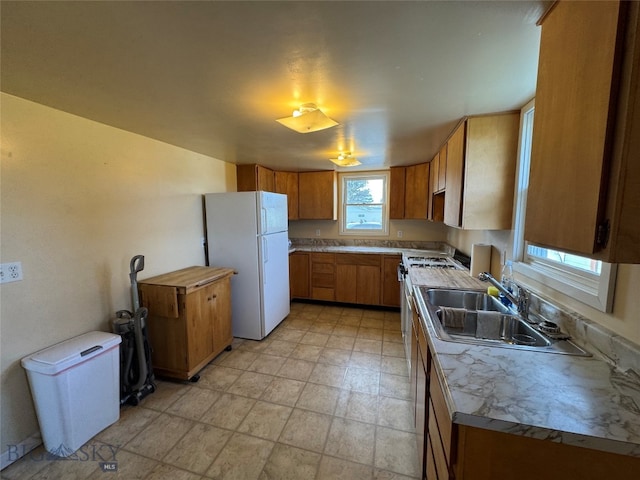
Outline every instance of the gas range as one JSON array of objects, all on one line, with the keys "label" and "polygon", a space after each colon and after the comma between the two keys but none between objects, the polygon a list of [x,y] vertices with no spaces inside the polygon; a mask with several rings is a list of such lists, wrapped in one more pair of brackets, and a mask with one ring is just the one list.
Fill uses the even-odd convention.
[{"label": "gas range", "polygon": [[428,268],[451,269],[462,269],[462,266],[457,262],[451,258],[446,256],[406,256],[403,261],[405,268]]}]

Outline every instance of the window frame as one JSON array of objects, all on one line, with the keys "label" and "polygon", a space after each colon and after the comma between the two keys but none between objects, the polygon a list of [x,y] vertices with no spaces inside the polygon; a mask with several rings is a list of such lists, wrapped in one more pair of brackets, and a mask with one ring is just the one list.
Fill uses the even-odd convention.
[{"label": "window frame", "polygon": [[529,179],[531,146],[533,127],[533,119],[535,108],[535,98],[521,108],[521,116],[514,209],[514,237],[513,251],[514,262],[513,267],[515,272],[573,298],[597,310],[608,313],[612,311],[617,269],[617,264],[601,262],[601,271],[599,275],[591,272],[532,256],[527,253],[528,242],[524,240],[524,228]]},{"label": "window frame", "polygon": [[[388,210],[389,196],[389,171],[377,171],[375,172],[358,172],[350,173],[344,172],[339,174],[340,195],[339,234],[349,236],[389,236],[389,214]],[[347,229],[346,224],[346,210],[348,205],[354,205],[346,202],[346,182],[349,180],[360,180],[377,179],[379,178],[383,180],[383,192],[381,205],[382,209],[381,221],[382,225],[381,229]]]}]

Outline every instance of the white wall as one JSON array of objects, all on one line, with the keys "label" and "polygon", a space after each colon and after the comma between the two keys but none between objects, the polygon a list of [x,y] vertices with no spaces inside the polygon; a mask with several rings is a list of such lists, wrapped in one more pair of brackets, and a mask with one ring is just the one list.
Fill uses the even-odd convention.
[{"label": "white wall", "polygon": [[20,365],[23,356],[73,336],[97,329],[108,331],[116,309],[131,308],[129,284],[129,261],[136,253],[145,255],[145,269],[139,276],[143,278],[192,265],[204,265],[202,193],[236,190],[235,166],[215,159],[11,96],[1,94],[1,262],[21,261],[25,280],[0,286],[1,369],[2,375],[1,408],[1,452],[39,431],[25,374]]}]

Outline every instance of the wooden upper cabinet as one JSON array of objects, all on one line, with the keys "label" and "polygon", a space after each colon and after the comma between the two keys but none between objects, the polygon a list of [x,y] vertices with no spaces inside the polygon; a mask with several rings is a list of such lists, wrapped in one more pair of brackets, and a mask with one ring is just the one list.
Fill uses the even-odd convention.
[{"label": "wooden upper cabinet", "polygon": [[262,191],[275,192],[274,177],[274,171],[260,165],[250,164],[252,165],[236,165],[237,175],[237,191]]},{"label": "wooden upper cabinet", "polygon": [[512,228],[513,201],[519,128],[519,112],[511,112],[501,114],[474,116],[463,119],[447,142],[446,179],[446,192],[444,204],[444,221],[447,225],[469,229],[508,230]]},{"label": "wooden upper cabinet", "polygon": [[532,147],[530,176],[525,225],[525,239],[531,242],[612,262],[640,263],[640,141],[640,95],[638,91],[639,77],[640,37],[637,32],[639,6],[637,2],[578,2],[560,1],[541,20],[542,28]]},{"label": "wooden upper cabinet", "polygon": [[438,179],[437,186],[434,187],[434,193],[440,192],[446,189],[446,169],[448,150],[446,142],[442,147],[438,155],[439,162],[439,166],[437,178]]},{"label": "wooden upper cabinet", "polygon": [[318,172],[301,172],[298,174],[299,188],[299,198],[298,207],[299,219],[314,219],[337,220],[337,177],[335,171],[320,171]]},{"label": "wooden upper cabinet", "polygon": [[287,194],[288,214],[288,220],[296,220],[299,218],[298,207],[298,201],[299,195],[298,188],[298,173],[294,172],[274,171],[274,190],[276,193]]},{"label": "wooden upper cabinet", "polygon": [[404,219],[405,211],[405,177],[406,167],[390,167],[389,192],[389,219]]},{"label": "wooden upper cabinet", "polygon": [[429,185],[429,163],[421,163],[423,164],[414,165],[406,167],[405,186],[405,214],[404,218],[409,219],[428,219],[428,214],[429,194],[430,190]]}]

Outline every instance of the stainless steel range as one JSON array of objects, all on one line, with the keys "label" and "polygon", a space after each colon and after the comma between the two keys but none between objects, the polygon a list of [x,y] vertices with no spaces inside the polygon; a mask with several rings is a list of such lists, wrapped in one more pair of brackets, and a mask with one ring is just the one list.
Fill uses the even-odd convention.
[{"label": "stainless steel range", "polygon": [[411,373],[411,357],[410,353],[411,349],[412,321],[413,312],[412,311],[412,284],[409,273],[410,268],[458,269],[465,269],[462,265],[450,257],[444,254],[438,254],[426,253],[423,255],[410,255],[404,254],[402,263],[398,265],[398,278],[401,284],[402,293],[401,298],[401,327],[408,369]]}]

